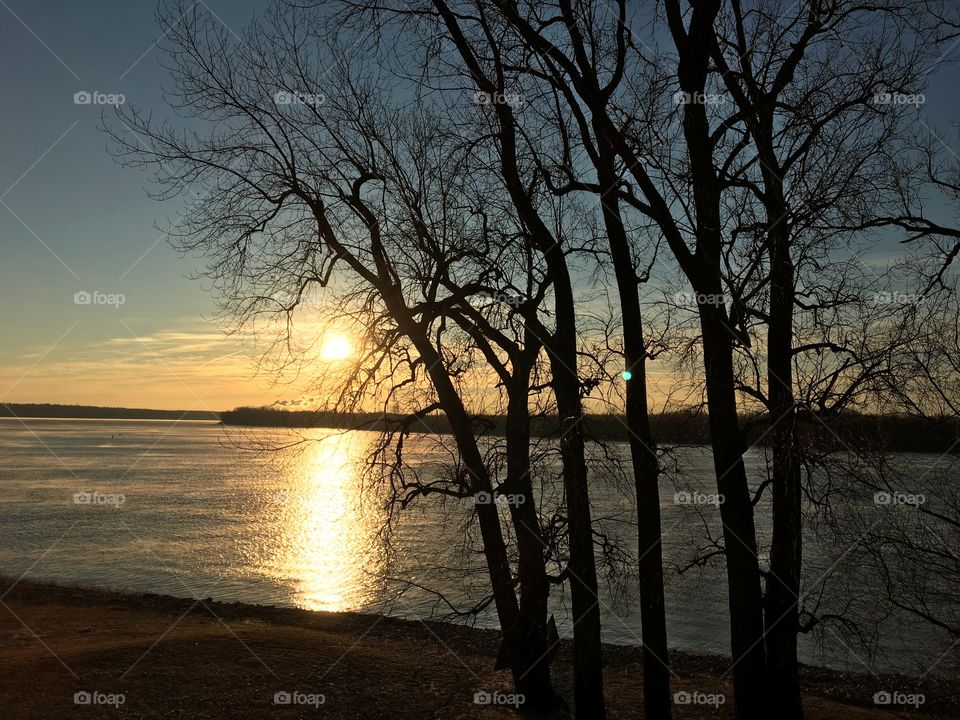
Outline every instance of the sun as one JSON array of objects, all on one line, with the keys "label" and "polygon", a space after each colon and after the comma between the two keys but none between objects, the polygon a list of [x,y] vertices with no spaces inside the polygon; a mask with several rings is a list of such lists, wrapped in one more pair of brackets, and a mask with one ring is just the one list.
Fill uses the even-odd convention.
[{"label": "sun", "polygon": [[352,352],[351,344],[347,338],[342,335],[330,335],[326,339],[321,352],[321,359],[328,361],[335,361],[347,359],[351,356]]}]

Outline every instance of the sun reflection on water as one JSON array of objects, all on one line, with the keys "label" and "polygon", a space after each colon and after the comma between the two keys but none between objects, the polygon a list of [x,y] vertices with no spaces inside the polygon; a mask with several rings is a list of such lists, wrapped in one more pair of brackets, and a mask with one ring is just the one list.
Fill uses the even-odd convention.
[{"label": "sun reflection on water", "polygon": [[371,519],[363,514],[359,472],[365,443],[358,433],[333,434],[317,442],[303,456],[301,485],[292,499],[287,531],[293,540],[286,561],[285,573],[297,583],[297,605],[311,610],[344,611],[359,608],[373,589],[370,566],[376,562],[376,528],[371,526]]}]

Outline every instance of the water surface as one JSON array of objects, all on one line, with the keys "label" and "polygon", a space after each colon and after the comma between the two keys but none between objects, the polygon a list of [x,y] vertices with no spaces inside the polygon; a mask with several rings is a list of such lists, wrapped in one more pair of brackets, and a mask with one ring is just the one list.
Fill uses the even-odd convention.
[{"label": "water surface", "polygon": [[[237,429],[206,422],[0,419],[0,573],[75,584],[320,610],[386,613],[409,618],[443,617],[454,607],[463,611],[484,598],[489,588],[472,518],[472,500],[422,500],[390,515],[385,506],[387,487],[372,481],[367,460],[378,436],[369,432],[310,430],[300,435],[287,431]],[[637,523],[628,484],[616,482],[595,465],[590,483],[595,516],[613,541],[621,546],[627,571],[606,579],[599,594],[607,642],[639,644],[640,623],[633,578]],[[670,646],[689,651],[729,654],[724,577],[719,566],[682,574],[667,572]],[[941,637],[909,624],[887,624],[879,641],[884,655],[870,661],[829,633],[800,639],[805,662],[920,673],[947,649]],[[665,556],[669,564],[684,565],[693,543],[705,543],[702,520],[674,502],[674,487],[664,487],[661,498]],[[449,438],[412,437],[405,447],[406,463],[424,478],[450,472]],[[681,451],[685,490],[713,493],[712,461],[705,448]],[[828,572],[838,556],[838,548],[821,548],[812,537],[805,548],[807,578]],[[557,589],[550,600],[562,635],[570,635],[569,600]],[[558,501],[560,489],[549,464],[542,474],[543,510]],[[747,455],[748,470],[758,478],[763,458],[754,451]],[[720,533],[715,507],[703,510],[712,532]],[[480,626],[496,626],[489,608],[476,618]],[[762,541],[770,532],[758,511],[758,532]],[[953,656],[938,665],[945,672]],[[935,461],[919,455],[916,464]]]}]

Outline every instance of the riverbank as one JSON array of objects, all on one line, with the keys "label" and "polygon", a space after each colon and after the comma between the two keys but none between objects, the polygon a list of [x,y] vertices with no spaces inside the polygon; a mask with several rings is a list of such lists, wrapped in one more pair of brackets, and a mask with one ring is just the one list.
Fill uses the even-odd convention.
[{"label": "riverbank", "polygon": [[[475,693],[486,693],[508,701],[509,674],[492,670],[498,646],[497,633],[440,623],[425,623],[349,613],[330,613],[59,586],[22,580],[3,596],[0,611],[0,705],[7,720],[62,717],[192,718],[393,718],[414,720],[519,717],[509,707],[475,704]],[[912,717],[947,718],[960,716],[959,683],[926,678],[923,682],[897,676],[878,677],[806,667],[802,674],[810,720]],[[721,705],[677,704],[676,719],[733,717],[728,658],[673,653],[673,691],[700,700],[726,698]],[[611,718],[642,718],[641,660],[639,647],[606,646],[606,690]],[[918,709],[878,707],[872,702],[875,692],[924,693],[926,702]],[[570,699],[569,646],[565,643],[553,663],[558,690]],[[3,588],[10,588],[15,579],[0,578]]]}]

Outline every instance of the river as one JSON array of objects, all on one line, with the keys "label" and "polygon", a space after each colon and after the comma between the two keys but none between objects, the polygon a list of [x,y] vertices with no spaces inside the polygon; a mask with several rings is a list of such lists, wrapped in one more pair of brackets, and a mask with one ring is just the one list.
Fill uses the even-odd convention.
[{"label": "river", "polygon": [[[385,486],[372,481],[367,461],[377,436],[369,432],[316,430],[302,432],[230,428],[209,422],[0,419],[0,574],[82,585],[330,611],[385,613],[408,618],[443,617],[453,605],[462,609],[483,598],[489,590],[471,516],[473,500],[423,498],[388,517]],[[628,483],[614,481],[601,464],[591,466],[591,489],[594,515],[623,555],[622,571],[605,575],[599,596],[606,642],[638,645],[641,626],[633,573],[636,550],[635,512]],[[695,652],[730,654],[723,568],[714,565],[684,573],[666,573],[670,647]],[[832,631],[800,638],[803,661],[860,670],[916,672],[930,666],[949,646],[943,638],[906,620],[886,623],[879,637],[880,654],[871,660]],[[703,521],[675,496],[675,492],[713,493],[712,461],[705,447],[679,450],[684,483],[663,488],[661,502],[667,564],[685,564],[694,542],[704,542]],[[411,438],[404,451],[408,470],[427,478],[450,472],[449,438],[425,435]],[[811,537],[805,549],[805,576],[808,581],[827,575],[846,548],[822,548]],[[548,458],[538,482],[543,510],[553,507],[561,495]],[[571,633],[568,598],[557,590],[550,601],[562,636]],[[746,454],[748,471],[758,479],[764,458],[758,451]],[[770,533],[763,504],[756,513],[761,546]],[[717,509],[708,505],[702,508],[708,527],[719,536]],[[496,626],[489,608],[476,617],[478,626]],[[953,655],[937,664],[937,672],[953,667]],[[911,463],[933,463],[935,457],[917,456]],[[614,446],[613,453],[625,454],[626,446]]]}]

